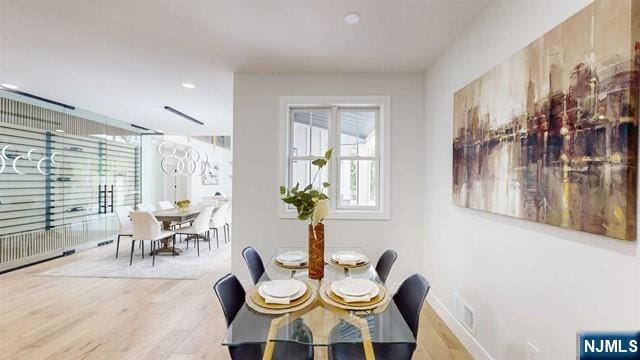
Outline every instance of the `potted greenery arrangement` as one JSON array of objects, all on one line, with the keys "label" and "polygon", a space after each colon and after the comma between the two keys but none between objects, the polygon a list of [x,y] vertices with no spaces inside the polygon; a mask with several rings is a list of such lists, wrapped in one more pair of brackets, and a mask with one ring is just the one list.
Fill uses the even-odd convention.
[{"label": "potted greenery arrangement", "polygon": [[176,205],[180,210],[185,211],[189,208],[190,204],[190,200],[186,199],[175,202],[177,203],[176,204]]},{"label": "potted greenery arrangement", "polygon": [[312,163],[317,169],[315,174],[310,183],[301,190],[299,182],[289,190],[284,186],[280,186],[280,193],[282,201],[295,207],[297,212],[298,219],[304,221],[309,221],[308,230],[309,278],[318,280],[323,278],[324,274],[324,226],[323,221],[329,215],[330,209],[329,198],[324,192],[332,185],[327,182],[323,182],[321,188],[317,189],[313,186],[324,165],[325,167],[331,158],[333,149],[327,150],[322,158],[315,159]]}]

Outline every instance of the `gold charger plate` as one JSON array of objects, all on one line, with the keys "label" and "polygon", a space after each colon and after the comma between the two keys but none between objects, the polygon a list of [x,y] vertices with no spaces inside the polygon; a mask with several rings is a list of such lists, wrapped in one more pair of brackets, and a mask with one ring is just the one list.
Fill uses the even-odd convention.
[{"label": "gold charger plate", "polygon": [[253,303],[261,307],[268,309],[287,309],[295,307],[303,303],[309,299],[312,294],[312,290],[307,283],[303,282],[306,286],[306,290],[304,294],[300,297],[292,301],[288,304],[271,304],[266,302],[263,297],[259,294],[258,290],[259,284],[252,289],[250,295]]},{"label": "gold charger plate", "polygon": [[[339,302],[333,299],[329,294],[327,287],[328,283],[324,283],[320,288],[319,293],[321,300],[328,305],[334,307],[345,310],[362,311],[367,311],[373,310],[374,313],[384,311],[389,303],[389,299],[390,297],[386,288],[377,284],[382,292],[378,296],[382,296],[382,299],[376,303],[372,303],[367,305],[355,306],[351,305],[354,303]],[[380,295],[383,293],[385,295]]]},{"label": "gold charger plate", "polygon": [[354,269],[361,268],[369,265],[370,263],[369,259],[365,262],[358,264],[355,265],[341,264],[337,262],[330,258],[326,261],[331,265],[343,268]]},{"label": "gold charger plate", "polygon": [[299,269],[303,269],[308,268],[308,262],[306,262],[300,265],[295,266],[287,265],[284,264],[280,262],[276,259],[274,259],[274,264],[282,268],[288,269],[292,269],[294,270]]},{"label": "gold charger plate", "polygon": [[333,300],[343,305],[354,307],[366,307],[378,304],[383,300],[385,296],[385,292],[379,284],[375,284],[379,289],[379,293],[369,301],[353,302],[348,302],[338,295],[334,293],[331,289],[330,283],[325,289],[328,296]]}]

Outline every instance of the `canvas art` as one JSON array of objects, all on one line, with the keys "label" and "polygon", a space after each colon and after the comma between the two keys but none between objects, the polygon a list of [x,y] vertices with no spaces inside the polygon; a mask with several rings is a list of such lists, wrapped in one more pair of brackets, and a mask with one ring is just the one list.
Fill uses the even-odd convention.
[{"label": "canvas art", "polygon": [[202,185],[219,185],[219,175],[220,171],[219,166],[217,163],[212,164],[214,165],[207,166],[203,172],[202,177]]},{"label": "canvas art", "polygon": [[499,65],[455,93],[454,97],[453,142],[453,202],[457,205],[626,240],[636,240],[636,211],[640,57],[640,0],[597,0]]}]

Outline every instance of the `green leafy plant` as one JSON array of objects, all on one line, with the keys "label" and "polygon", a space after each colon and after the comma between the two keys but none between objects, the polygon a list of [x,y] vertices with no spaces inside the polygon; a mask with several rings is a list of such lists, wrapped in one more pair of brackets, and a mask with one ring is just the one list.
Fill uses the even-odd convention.
[{"label": "green leafy plant", "polygon": [[[329,200],[329,197],[323,192],[331,186],[331,184],[323,181],[321,189],[315,189],[313,186],[322,168],[326,166],[331,158],[333,150],[332,147],[325,152],[324,157],[313,160],[312,163],[317,169],[315,174],[310,184],[301,189],[299,183],[289,189],[284,186],[280,186],[280,193],[282,201],[295,207],[297,211],[297,215],[298,219],[304,221],[308,220],[313,221],[312,219],[315,210],[319,203],[324,200]],[[321,221],[321,218],[316,221]]]}]

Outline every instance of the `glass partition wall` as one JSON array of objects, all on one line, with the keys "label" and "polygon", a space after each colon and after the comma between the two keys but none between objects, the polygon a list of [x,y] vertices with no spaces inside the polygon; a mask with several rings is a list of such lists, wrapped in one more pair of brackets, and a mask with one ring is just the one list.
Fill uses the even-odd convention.
[{"label": "glass partition wall", "polygon": [[114,212],[114,207],[126,205],[133,208],[140,200],[141,170],[141,134],[129,124],[67,106],[53,104],[0,90],[0,271],[23,265],[84,247],[93,246],[113,239],[118,227]]}]

